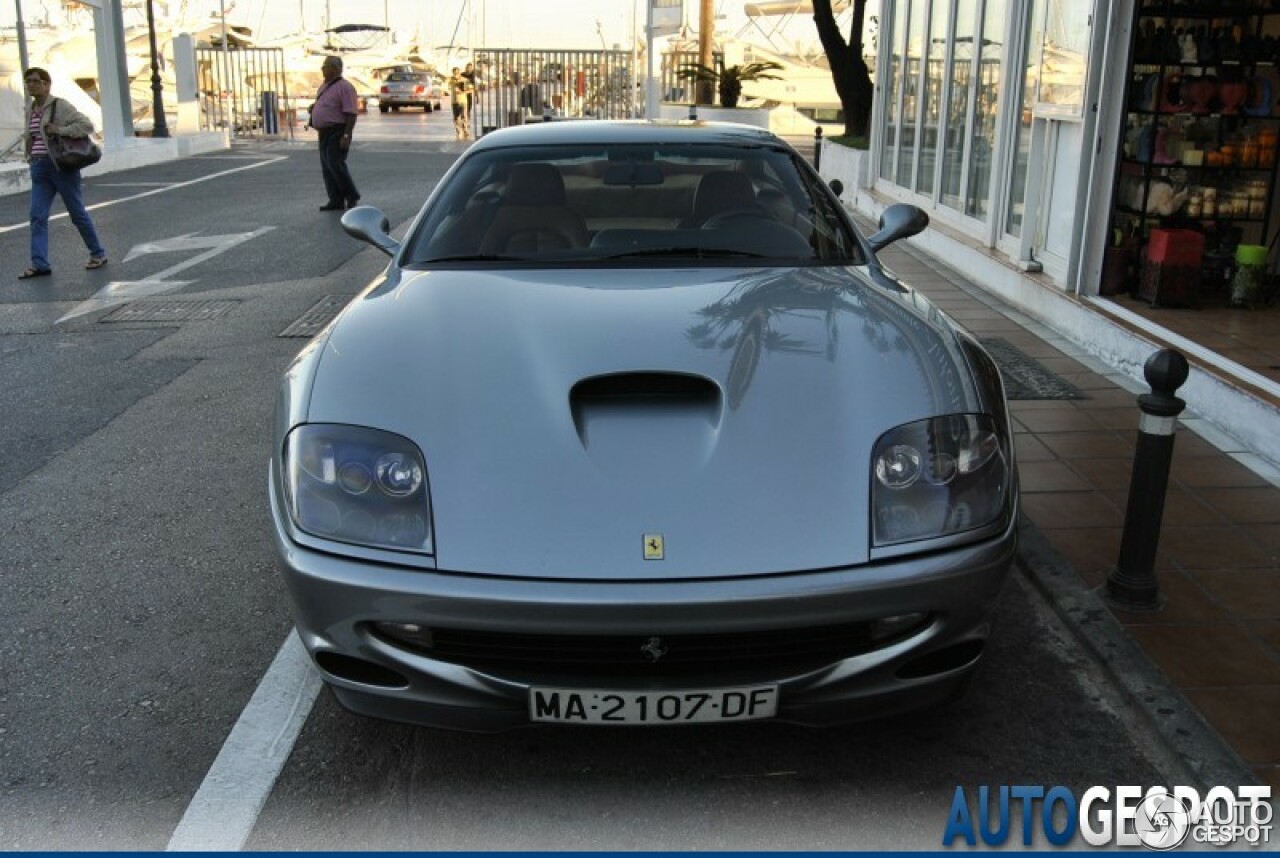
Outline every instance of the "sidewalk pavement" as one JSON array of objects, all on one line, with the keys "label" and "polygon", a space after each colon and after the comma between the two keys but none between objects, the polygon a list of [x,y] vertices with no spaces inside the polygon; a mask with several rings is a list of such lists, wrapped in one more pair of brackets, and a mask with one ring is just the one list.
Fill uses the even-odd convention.
[{"label": "sidewalk pavement", "polygon": [[1250,775],[1280,793],[1280,472],[1266,467],[1189,411],[1180,416],[1155,570],[1164,604],[1155,612],[1137,613],[1110,609],[1102,599],[1103,583],[1118,558],[1140,413],[1135,396],[1148,388],[1116,372],[1048,328],[1019,313],[905,242],[880,252],[881,261],[978,337],[1002,339],[1076,387],[1087,398],[1011,400],[1021,481],[1023,522],[1018,564],[1151,721],[1152,727],[1207,786],[1246,784]]}]

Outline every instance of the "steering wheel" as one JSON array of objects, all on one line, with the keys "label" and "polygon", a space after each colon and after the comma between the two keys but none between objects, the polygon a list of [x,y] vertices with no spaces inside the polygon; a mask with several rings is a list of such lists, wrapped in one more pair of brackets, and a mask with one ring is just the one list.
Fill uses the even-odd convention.
[{"label": "steering wheel", "polygon": [[702,223],[701,229],[721,229],[746,226],[750,223],[757,223],[764,221],[776,223],[775,219],[764,207],[757,204],[753,206],[733,209],[715,214]]}]

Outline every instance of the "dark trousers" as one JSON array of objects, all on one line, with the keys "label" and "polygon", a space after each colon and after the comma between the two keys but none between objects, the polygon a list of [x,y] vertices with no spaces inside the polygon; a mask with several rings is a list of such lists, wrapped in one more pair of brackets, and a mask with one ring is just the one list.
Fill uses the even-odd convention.
[{"label": "dark trousers", "polygon": [[353,204],[361,197],[354,184],[346,163],[347,153],[341,146],[341,139],[345,131],[345,126],[339,125],[318,129],[319,149],[322,172],[329,203],[337,205]]}]

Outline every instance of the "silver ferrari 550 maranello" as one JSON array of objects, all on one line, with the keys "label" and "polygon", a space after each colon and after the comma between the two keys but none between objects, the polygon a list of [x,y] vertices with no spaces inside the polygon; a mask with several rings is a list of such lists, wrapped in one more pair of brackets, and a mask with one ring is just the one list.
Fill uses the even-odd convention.
[{"label": "silver ferrari 550 maranello", "polygon": [[427,725],[486,732],[540,723],[653,725],[773,719],[816,726],[887,715],[945,700],[958,692],[981,659],[996,601],[1014,558],[1018,496],[1012,437],[999,370],[973,337],[878,263],[875,250],[926,227],[927,217],[913,206],[891,206],[874,235],[860,236],[831,189],[791,147],[759,128],[715,124],[581,121],[519,127],[490,133],[467,149],[432,193],[401,244],[378,209],[357,207],[342,218],[346,231],[388,253],[392,262],[292,363],[280,388],[269,482],[275,533],[298,633],[339,702],[357,713]]}]

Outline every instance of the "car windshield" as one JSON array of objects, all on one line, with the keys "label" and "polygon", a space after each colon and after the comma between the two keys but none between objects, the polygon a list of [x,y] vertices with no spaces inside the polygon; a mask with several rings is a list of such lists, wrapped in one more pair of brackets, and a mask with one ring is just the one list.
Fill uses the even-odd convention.
[{"label": "car windshield", "polygon": [[713,264],[860,264],[864,257],[830,190],[785,146],[678,143],[630,145],[614,144],[495,149],[474,153],[461,162],[407,241],[402,263],[409,266],[448,264],[556,264],[689,265],[691,260]]},{"label": "car windshield", "polygon": [[396,72],[388,75],[386,79],[389,82],[421,82],[426,76],[413,73],[401,72]]}]

